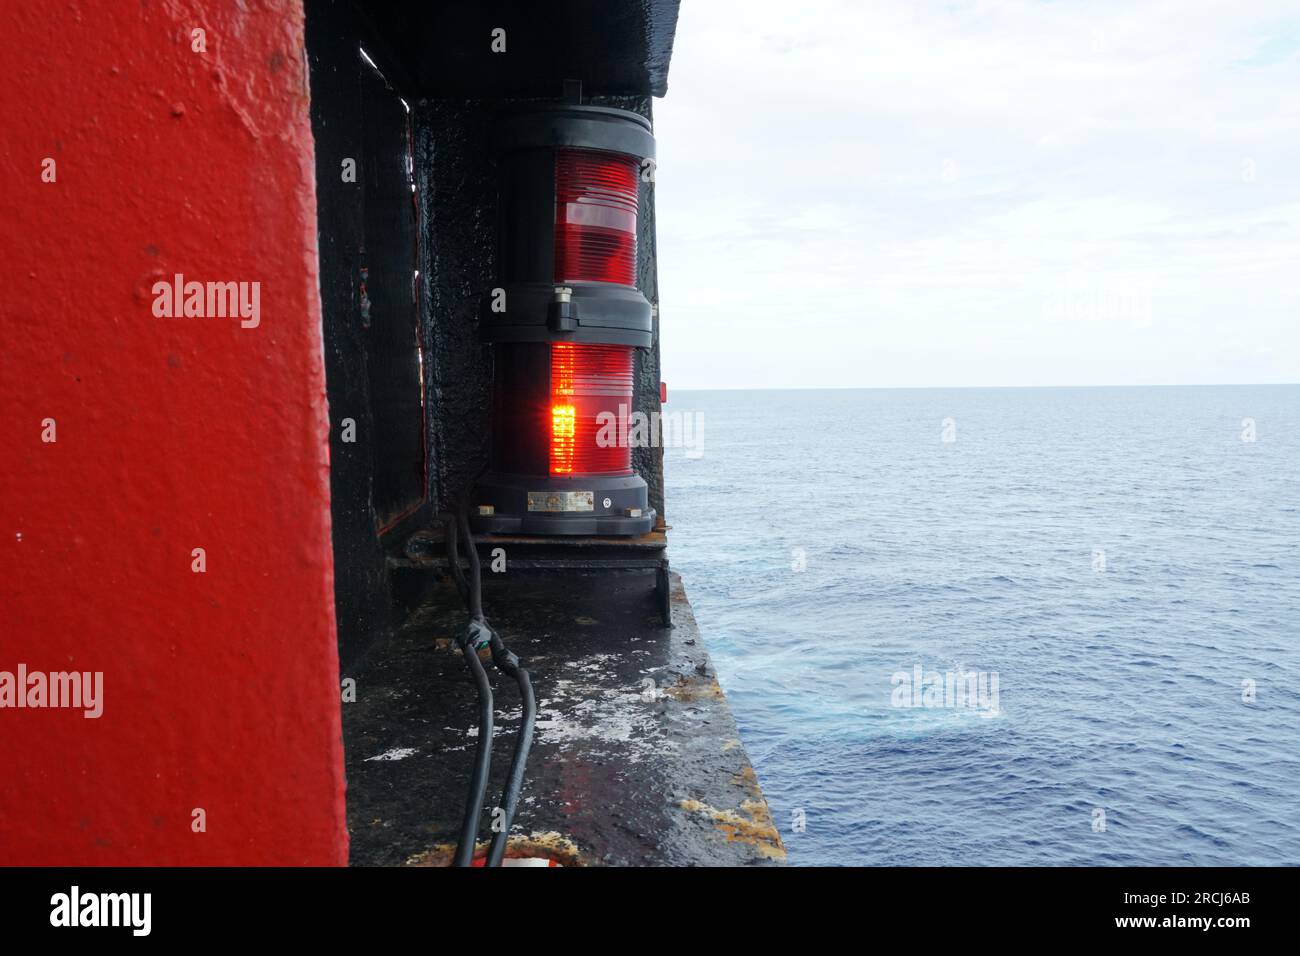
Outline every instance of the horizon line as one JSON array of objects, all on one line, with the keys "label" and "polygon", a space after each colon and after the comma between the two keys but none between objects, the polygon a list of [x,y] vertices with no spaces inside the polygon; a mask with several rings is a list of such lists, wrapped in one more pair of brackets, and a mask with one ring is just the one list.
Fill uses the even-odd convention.
[{"label": "horizon line", "polygon": [[1300,387],[1300,382],[1225,382],[1221,383],[1196,383],[1100,384],[1004,385],[966,385],[944,386],[940,385],[908,386],[883,385],[879,386],[816,386],[716,387],[676,386],[666,383],[670,400],[673,392],[734,391],[861,391],[944,390],[1017,389],[1150,388],[1221,388],[1244,387]]}]

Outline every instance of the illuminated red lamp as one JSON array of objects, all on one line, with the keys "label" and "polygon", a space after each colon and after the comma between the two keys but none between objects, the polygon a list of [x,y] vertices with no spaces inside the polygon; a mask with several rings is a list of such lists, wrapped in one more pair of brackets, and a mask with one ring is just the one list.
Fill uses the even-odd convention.
[{"label": "illuminated red lamp", "polygon": [[628,415],[633,401],[633,355],[631,347],[556,342],[551,344],[551,436],[549,462],[551,475],[632,475],[631,450],[625,439],[628,432]]}]

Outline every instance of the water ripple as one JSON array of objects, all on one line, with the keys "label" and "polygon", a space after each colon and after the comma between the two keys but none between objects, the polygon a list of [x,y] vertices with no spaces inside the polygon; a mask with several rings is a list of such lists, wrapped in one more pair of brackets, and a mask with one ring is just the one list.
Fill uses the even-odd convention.
[{"label": "water ripple", "polygon": [[[1123,865],[1300,864],[1300,535],[1300,386],[1273,387],[674,393],[673,410],[702,412],[708,426],[703,458],[666,449],[667,515],[674,527],[672,549],[793,863]],[[925,671],[996,672],[1000,686],[999,712],[993,719],[966,708],[893,707],[894,677],[920,664]],[[1243,418],[1255,419],[1258,441],[1241,441]],[[956,420],[956,442],[941,441],[945,418]]]}]

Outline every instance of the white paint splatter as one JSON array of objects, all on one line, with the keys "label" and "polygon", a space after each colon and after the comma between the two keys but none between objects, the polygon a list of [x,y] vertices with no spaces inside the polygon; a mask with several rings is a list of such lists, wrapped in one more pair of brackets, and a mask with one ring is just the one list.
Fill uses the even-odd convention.
[{"label": "white paint splatter", "polygon": [[[548,689],[553,693],[540,701],[536,729],[540,741],[559,746],[563,751],[578,745],[591,754],[601,753],[600,744],[617,744],[617,749],[627,760],[635,762],[674,746],[665,739],[664,728],[651,703],[646,700],[640,688],[606,687],[560,679]],[[584,674],[608,673],[608,662],[614,655],[592,655],[571,665],[571,670]]]},{"label": "white paint splatter", "polygon": [[416,748],[394,748],[377,755],[369,758],[365,758],[365,762],[376,761],[391,761],[400,760],[415,754],[417,752]]}]

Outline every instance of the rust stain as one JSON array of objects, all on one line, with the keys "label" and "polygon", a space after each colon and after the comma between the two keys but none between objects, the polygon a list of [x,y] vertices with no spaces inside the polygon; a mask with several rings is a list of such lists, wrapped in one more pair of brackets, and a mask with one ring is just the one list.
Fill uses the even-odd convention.
[{"label": "rust stain", "polygon": [[724,700],[725,697],[716,677],[708,679],[686,677],[679,677],[677,684],[664,689],[664,695],[673,699],[687,702],[705,700]]},{"label": "rust stain", "polygon": [[[571,840],[555,831],[547,831],[523,837],[511,837],[507,844],[506,857],[543,857],[554,861],[563,867],[579,867],[597,865],[594,859],[583,851]],[[402,865],[416,867],[431,867],[450,866],[456,849],[455,843],[441,843],[408,858]],[[476,845],[474,859],[481,860],[487,854],[488,842],[482,842]]]},{"label": "rust stain", "polygon": [[745,789],[753,799],[764,800],[763,794],[752,766],[747,764],[739,773],[732,775],[731,784]]},{"label": "rust stain", "polygon": [[[695,799],[680,800],[680,807],[690,813],[698,813],[709,817],[719,831],[725,834],[728,842],[741,842],[753,846],[764,858],[784,861],[786,854],[779,832],[773,824],[769,808],[760,793],[757,799],[746,799],[740,804],[739,811],[718,809]],[[753,778],[753,771],[749,770],[749,776]]]}]

